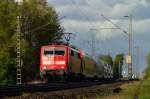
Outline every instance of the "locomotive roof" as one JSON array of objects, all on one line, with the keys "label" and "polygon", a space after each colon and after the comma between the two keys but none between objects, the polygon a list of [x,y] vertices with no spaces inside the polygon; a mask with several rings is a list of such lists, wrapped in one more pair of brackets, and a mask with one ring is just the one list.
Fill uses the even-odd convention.
[{"label": "locomotive roof", "polygon": [[64,46],[68,47],[74,51],[79,52],[77,53],[82,53],[83,56],[86,54],[83,52],[84,51],[79,48],[73,45],[63,42],[52,42],[46,45],[43,45],[43,47],[49,46],[53,45],[51,46],[60,46],[58,45],[63,46]]},{"label": "locomotive roof", "polygon": [[73,45],[63,42],[54,42],[50,43],[48,45],[44,45],[44,46],[53,45],[62,45],[70,47],[77,50],[78,48],[79,50],[79,48]]},{"label": "locomotive roof", "polygon": [[76,50],[81,51],[81,49],[73,45],[63,42],[52,42],[46,45],[42,45],[45,46],[50,46],[51,45],[58,46],[56,45],[60,46],[58,45],[62,46],[65,45],[63,46],[67,46],[71,48],[71,49],[75,49]]}]

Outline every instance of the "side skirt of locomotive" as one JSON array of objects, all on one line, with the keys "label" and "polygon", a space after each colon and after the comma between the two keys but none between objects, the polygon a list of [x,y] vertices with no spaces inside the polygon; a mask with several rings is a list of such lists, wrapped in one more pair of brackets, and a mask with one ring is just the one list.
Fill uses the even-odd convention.
[{"label": "side skirt of locomotive", "polygon": [[45,70],[40,72],[41,80],[47,82],[55,81],[64,80],[65,74],[65,70],[61,69],[53,69],[49,70]]},{"label": "side skirt of locomotive", "polygon": [[66,71],[63,69],[58,69],[54,70],[48,70],[42,71],[40,72],[41,78],[42,81],[46,82],[50,83],[48,82],[59,81],[101,81],[106,80],[110,79],[109,80],[113,79],[113,77],[104,75],[89,75],[81,73],[70,72]]},{"label": "side skirt of locomotive", "polygon": [[40,72],[41,80],[45,82],[61,81],[80,81],[94,79],[91,77],[89,77],[81,73],[69,72],[62,69],[57,70],[59,69],[55,70],[48,70],[42,71]]}]

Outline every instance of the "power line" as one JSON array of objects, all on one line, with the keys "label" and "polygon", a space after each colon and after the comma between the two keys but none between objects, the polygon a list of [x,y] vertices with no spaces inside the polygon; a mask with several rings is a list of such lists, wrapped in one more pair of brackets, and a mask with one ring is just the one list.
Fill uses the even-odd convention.
[{"label": "power line", "polygon": [[83,16],[83,18],[84,16],[86,20],[90,23],[92,23],[89,25],[93,25],[93,24],[90,19],[83,11],[79,6],[80,5],[78,5],[72,0],[70,0],[73,5],[77,5],[75,6],[80,10],[78,10]]},{"label": "power line", "polygon": [[[94,26],[96,25],[92,23],[91,20],[90,18],[89,20],[89,18],[85,13],[76,3],[71,0],[72,4],[77,5],[75,6],[79,9],[80,13],[85,17],[85,19],[88,21],[89,25],[88,27],[90,28],[88,29],[92,28],[90,27],[89,26],[93,25],[91,26]],[[91,53],[93,57],[94,58],[95,58],[95,54],[96,56],[95,51],[95,41],[94,37],[95,39],[94,34],[92,34],[91,38],[92,36],[91,45],[92,43],[91,48]]]},{"label": "power line", "polygon": [[[91,7],[91,8],[94,8],[94,11],[97,12],[95,13],[98,18],[102,14],[100,13],[101,12],[100,9],[95,7],[95,6],[91,6],[88,2],[87,5],[90,8]],[[85,0],[89,2],[91,2],[89,0]],[[96,8],[96,9],[95,8]],[[97,11],[96,11],[97,10]],[[101,25],[101,24],[100,24]]]},{"label": "power line", "polygon": [[[119,26],[113,22],[107,17],[100,13],[102,11],[99,11],[99,9],[95,12],[97,12],[97,16],[101,16],[102,17],[106,20],[112,24],[117,28],[121,30],[123,33],[128,34],[126,31]],[[90,6],[88,3],[86,4],[89,6]],[[90,0],[86,0],[88,1]]]},{"label": "power line", "polygon": [[[61,7],[58,11],[57,9],[57,13],[59,14],[63,13],[63,9]],[[72,22],[66,22],[69,23],[69,27],[70,25],[74,27],[75,27],[73,23],[72,25]],[[73,32],[76,33],[77,33],[78,30],[74,28]],[[69,16],[65,15],[63,16],[67,17]],[[69,30],[69,32],[70,32],[70,31]]]},{"label": "power line", "polygon": [[[118,27],[107,27],[109,28],[105,27],[103,28],[94,29],[97,31],[99,30],[110,29],[118,29]],[[97,13],[95,13],[98,18],[101,14],[99,13],[101,12],[97,10],[99,9],[97,9],[93,10]],[[89,7],[95,8],[96,7],[92,7],[88,2],[87,5]],[[99,24],[100,26],[102,25],[100,24]],[[90,0],[85,0],[88,1]],[[98,23],[100,23],[99,21]],[[95,11],[96,10],[98,11]],[[109,50],[109,49],[108,48],[108,50]]]},{"label": "power line", "polygon": [[128,33],[119,26],[111,21],[110,19],[106,17],[102,14],[101,15],[102,17],[111,23],[116,27],[122,31],[124,33],[128,35]]},{"label": "power line", "polygon": [[[128,33],[123,29],[119,26],[113,22],[107,17],[100,13],[101,12],[99,8],[94,7],[96,6],[91,6],[88,2],[87,5],[91,7],[96,8],[95,10],[97,10],[96,13],[97,16],[101,16],[102,17],[109,22],[115,26],[117,30],[118,29],[122,31],[122,32],[128,35]],[[87,1],[91,2],[88,0],[87,0]]]},{"label": "power line", "polygon": [[[74,10],[77,9],[78,11],[79,13],[80,11],[80,15],[84,17],[82,18],[85,18],[88,22],[89,26],[88,27],[89,29],[91,25],[95,26],[94,25],[91,21],[90,19],[84,12],[74,1],[70,0],[70,2],[73,3],[71,4],[75,6],[71,6]],[[74,29],[75,33],[78,33],[79,31],[79,29],[76,29],[76,27],[73,23],[72,25],[72,22],[68,22],[71,26],[75,27]],[[62,10],[61,8],[61,12],[64,12]],[[74,12],[76,12],[75,10]]]},{"label": "power line", "polygon": [[[78,30],[75,28],[74,27],[72,31],[65,31],[65,32],[78,33]],[[75,27],[77,26],[73,26],[75,25],[71,22],[67,22],[67,24],[69,24],[69,26]],[[63,11],[61,8],[58,13],[60,12],[64,12]],[[67,17],[66,14],[65,17]],[[64,28],[64,30],[65,30],[65,29]],[[75,35],[75,34],[74,33],[74,35]]]}]

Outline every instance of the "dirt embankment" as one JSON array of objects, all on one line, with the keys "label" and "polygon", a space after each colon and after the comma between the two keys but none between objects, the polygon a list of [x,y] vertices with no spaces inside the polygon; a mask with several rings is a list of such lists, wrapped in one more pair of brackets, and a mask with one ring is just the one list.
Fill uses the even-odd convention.
[{"label": "dirt embankment", "polygon": [[119,93],[121,90],[120,86],[124,83],[114,83],[112,84],[108,84],[98,85],[90,87],[80,88],[65,90],[60,91],[48,92],[44,92],[28,93],[23,93],[23,95],[22,96],[12,97],[8,97],[6,98],[13,99],[21,99],[19,98],[24,99],[97,99],[102,98],[113,95],[115,93]]}]

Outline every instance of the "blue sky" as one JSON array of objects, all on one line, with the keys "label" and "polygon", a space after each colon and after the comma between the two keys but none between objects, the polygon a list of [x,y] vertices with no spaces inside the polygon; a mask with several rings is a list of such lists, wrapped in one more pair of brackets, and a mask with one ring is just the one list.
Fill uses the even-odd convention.
[{"label": "blue sky", "polygon": [[[128,32],[128,29],[129,19],[122,16],[133,14],[132,15],[133,19],[132,24],[133,22],[133,49],[132,51],[134,60],[136,65],[137,63],[137,45],[139,48],[139,56],[140,54],[139,63],[141,63],[137,66],[140,68],[140,71],[143,71],[146,66],[146,56],[150,50],[150,44],[149,46],[150,38],[150,0],[48,0],[49,5],[53,6],[56,10],[59,15],[60,18],[64,16],[66,16],[65,18],[60,20],[61,24],[65,29],[65,32],[71,32],[75,34],[77,36],[72,37],[72,38],[71,42],[79,47],[80,47],[88,53],[90,54],[91,52],[91,48],[90,43],[93,36],[96,42],[96,54],[108,54],[108,53],[114,56],[118,53],[123,53],[127,54],[128,50],[128,36],[121,31],[122,30],[118,30],[102,29],[105,28],[115,27],[115,26],[103,18],[101,15],[102,14],[107,17],[116,24]],[[97,29],[97,31],[93,30],[91,29]]]}]

